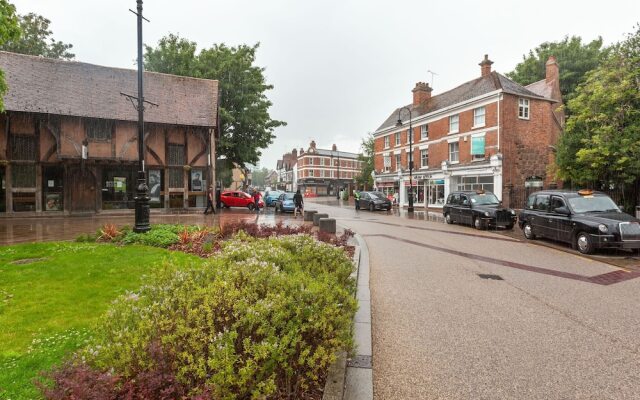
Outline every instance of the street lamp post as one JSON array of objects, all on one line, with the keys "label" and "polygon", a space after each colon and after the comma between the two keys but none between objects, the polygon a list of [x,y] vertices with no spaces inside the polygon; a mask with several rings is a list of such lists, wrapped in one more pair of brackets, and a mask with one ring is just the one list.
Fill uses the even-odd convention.
[{"label": "street lamp post", "polygon": [[396,126],[400,128],[403,124],[400,115],[402,110],[406,109],[409,114],[409,128],[408,132],[409,140],[409,158],[408,156],[409,164],[409,192],[408,199],[409,205],[407,210],[410,214],[414,212],[413,194],[413,184],[412,180],[413,162],[412,137],[413,137],[412,122],[412,118],[411,109],[405,106],[398,110],[398,120]]},{"label": "street lamp post", "polygon": [[142,0],[137,0],[137,37],[138,41],[137,45],[138,59],[138,95],[137,99],[138,123],[138,148],[139,164],[137,182],[137,192],[134,198],[135,202],[135,219],[134,232],[143,233],[150,230],[149,216],[150,212],[149,199],[149,190],[144,169],[144,107],[143,84],[142,31]]}]

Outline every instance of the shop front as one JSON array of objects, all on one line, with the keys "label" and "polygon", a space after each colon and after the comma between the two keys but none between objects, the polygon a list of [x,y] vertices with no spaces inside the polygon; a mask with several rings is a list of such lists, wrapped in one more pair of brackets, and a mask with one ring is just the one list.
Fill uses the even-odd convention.
[{"label": "shop front", "polygon": [[444,206],[446,195],[445,187],[446,181],[444,178],[438,179],[428,179],[426,182],[427,207],[441,208]]}]

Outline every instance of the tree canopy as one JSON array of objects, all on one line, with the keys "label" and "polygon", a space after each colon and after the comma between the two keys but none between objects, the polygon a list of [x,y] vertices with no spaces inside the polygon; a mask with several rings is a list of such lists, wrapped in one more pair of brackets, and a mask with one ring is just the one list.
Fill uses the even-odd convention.
[{"label": "tree canopy", "polygon": [[[0,49],[6,42],[14,40],[20,36],[20,30],[18,22],[18,18],[15,7],[5,0],[0,0]],[[0,112],[4,111],[3,96],[7,89],[6,83],[4,79],[4,75],[2,70],[0,70]]]},{"label": "tree canopy", "polygon": [[256,54],[259,44],[253,46],[243,45],[232,47],[221,44],[216,44],[197,53],[197,43],[171,34],[162,38],[156,47],[146,46],[145,57],[145,65],[148,70],[179,75],[218,80],[220,95],[220,141],[217,149],[219,155],[225,156],[228,162],[244,167],[248,164],[255,164],[259,161],[262,150],[272,143],[275,128],[286,125],[283,121],[273,120],[269,114],[269,109],[272,104],[265,94],[267,90],[274,89],[272,85],[267,84],[264,75],[264,69],[254,65]]},{"label": "tree canopy", "polygon": [[361,146],[362,153],[359,156],[359,160],[362,161],[362,168],[361,173],[357,176],[355,178],[357,185],[360,186],[369,188],[373,187],[373,179],[371,175],[372,171],[374,171],[374,139],[371,133],[368,133],[366,137],[362,139]]},{"label": "tree canopy", "polygon": [[52,38],[52,32],[49,28],[51,21],[44,17],[30,12],[28,15],[18,16],[18,22],[21,33],[21,36],[15,36],[4,43],[0,45],[0,50],[8,51],[18,53],[52,58],[70,60],[76,56],[68,51],[74,46],[56,40]]},{"label": "tree canopy", "polygon": [[568,104],[573,113],[567,120],[565,132],[559,141],[557,161],[561,177],[577,183],[599,182],[616,183],[629,183],[637,180],[640,175],[640,24],[635,33],[629,34],[626,40],[610,48],[610,52],[598,67],[587,74],[584,83],[577,87],[574,98]]},{"label": "tree canopy", "polygon": [[530,50],[528,55],[523,55],[523,61],[516,65],[514,71],[505,74],[511,79],[523,85],[527,85],[545,78],[545,63],[551,55],[556,56],[560,72],[560,89],[565,102],[573,98],[576,87],[583,81],[586,73],[597,67],[606,50],[602,46],[603,42],[601,37],[584,44],[579,36],[566,37],[559,42],[544,42],[533,50]]}]

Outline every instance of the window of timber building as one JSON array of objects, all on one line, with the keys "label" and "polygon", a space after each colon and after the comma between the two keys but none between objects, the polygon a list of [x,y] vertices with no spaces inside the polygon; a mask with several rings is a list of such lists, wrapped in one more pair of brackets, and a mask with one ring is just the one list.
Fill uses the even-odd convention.
[{"label": "window of timber building", "polygon": [[112,167],[104,167],[102,173],[102,207],[104,210],[117,209],[133,209],[135,204],[134,201],[136,181],[137,179],[137,166],[131,165],[123,165]]},{"label": "window of timber building", "polygon": [[112,133],[114,128],[114,121],[110,120],[102,119],[85,119],[84,123],[87,140],[100,141],[110,141],[112,137]]},{"label": "window of timber building", "polygon": [[185,146],[178,144],[168,144],[168,155],[169,177],[169,188],[184,188],[184,176],[185,154]]},{"label": "window of timber building", "polygon": [[43,167],[42,178],[42,183],[43,211],[63,211],[63,183],[64,169],[60,166],[47,166]]},{"label": "window of timber building", "polygon": [[36,205],[35,189],[36,187],[36,141],[34,135],[11,135],[10,145],[11,158],[18,163],[12,163],[11,170],[12,186],[14,190],[12,195],[13,201],[12,207],[14,212],[29,211],[35,211]]}]

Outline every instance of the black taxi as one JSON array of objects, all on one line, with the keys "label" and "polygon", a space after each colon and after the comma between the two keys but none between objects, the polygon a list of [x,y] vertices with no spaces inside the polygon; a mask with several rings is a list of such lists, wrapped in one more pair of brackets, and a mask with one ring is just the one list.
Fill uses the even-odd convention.
[{"label": "black taxi", "polygon": [[528,197],[527,204],[520,214],[519,219],[519,225],[527,239],[542,237],[571,244],[573,248],[584,254],[588,254],[599,248],[615,248],[636,249],[640,248],[640,220],[622,212],[612,199],[606,194],[589,190],[571,191],[554,190],[536,192]]},{"label": "black taxi", "polygon": [[501,203],[493,193],[482,190],[475,191],[461,191],[453,192],[447,197],[447,201],[443,208],[443,216],[448,224],[455,223],[468,224],[473,226],[477,229],[485,229],[489,227],[504,227],[508,229],[512,229],[517,219],[515,211],[511,209],[502,207]]}]

